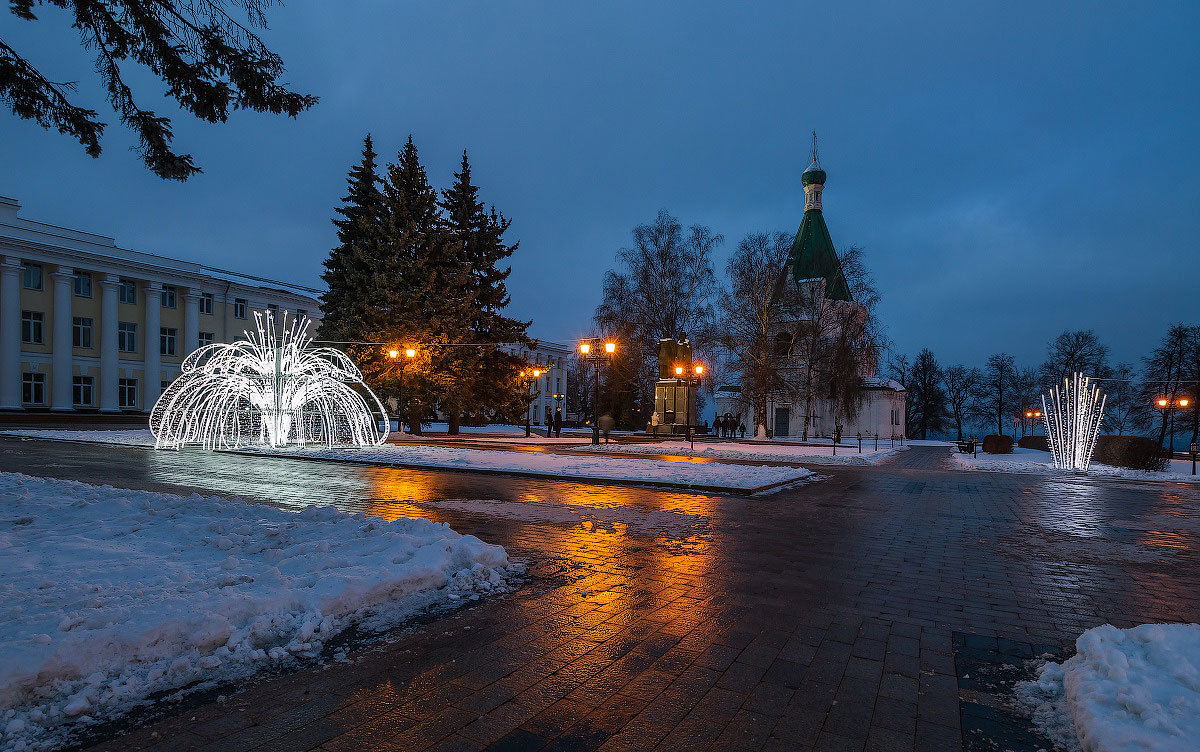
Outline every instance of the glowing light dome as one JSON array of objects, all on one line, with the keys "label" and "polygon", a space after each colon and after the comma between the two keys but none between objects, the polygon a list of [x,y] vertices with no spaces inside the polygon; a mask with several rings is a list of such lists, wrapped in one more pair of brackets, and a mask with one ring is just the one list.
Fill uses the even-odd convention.
[{"label": "glowing light dome", "polygon": [[158,448],[178,448],[192,443],[210,449],[232,449],[258,443],[276,447],[288,444],[309,444],[370,446],[383,443],[387,436],[388,417],[381,403],[364,383],[361,372],[345,354],[333,348],[312,348],[307,319],[298,320],[284,312],[278,334],[272,312],[254,312],[256,332],[245,332],[246,339],[232,344],[209,344],[194,351],[183,360],[180,376],[167,387],[151,411],[150,426]]}]

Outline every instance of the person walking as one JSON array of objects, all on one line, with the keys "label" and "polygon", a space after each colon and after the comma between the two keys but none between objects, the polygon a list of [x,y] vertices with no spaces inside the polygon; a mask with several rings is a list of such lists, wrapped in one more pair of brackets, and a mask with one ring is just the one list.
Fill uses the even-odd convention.
[{"label": "person walking", "polygon": [[562,413],[561,408],[556,408],[553,421],[554,434],[556,438],[561,438],[562,422]]},{"label": "person walking", "polygon": [[744,439],[746,435],[746,426],[744,422],[739,422],[738,428],[742,439]]}]

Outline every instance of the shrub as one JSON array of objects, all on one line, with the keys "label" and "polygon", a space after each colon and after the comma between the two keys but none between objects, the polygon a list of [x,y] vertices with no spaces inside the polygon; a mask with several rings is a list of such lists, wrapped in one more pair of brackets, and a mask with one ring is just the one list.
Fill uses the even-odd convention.
[{"label": "shrub", "polygon": [[982,446],[984,453],[997,454],[1011,454],[1013,450],[1013,437],[1005,435],[988,435],[984,437]]},{"label": "shrub", "polygon": [[1169,458],[1153,439],[1139,436],[1099,436],[1093,456],[1093,461],[1103,464],[1137,470],[1156,471],[1163,471],[1167,469]]},{"label": "shrub", "polygon": [[1034,449],[1049,452],[1048,440],[1046,436],[1022,436],[1017,443],[1018,447],[1029,449]]}]

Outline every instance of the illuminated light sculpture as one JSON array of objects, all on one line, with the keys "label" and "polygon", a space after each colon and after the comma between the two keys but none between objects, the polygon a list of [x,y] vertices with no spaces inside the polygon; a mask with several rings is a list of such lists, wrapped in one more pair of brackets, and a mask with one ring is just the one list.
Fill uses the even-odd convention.
[{"label": "illuminated light sculpture", "polygon": [[256,332],[245,332],[246,339],[232,344],[210,344],[197,349],[184,359],[179,376],[167,387],[151,411],[150,428],[158,448],[177,448],[194,443],[209,449],[233,449],[257,443],[277,447],[289,444],[307,444],[371,446],[384,443],[388,418],[378,398],[365,386],[361,372],[343,352],[332,348],[312,348],[307,319],[289,321],[285,311],[278,334],[272,312],[255,312]]},{"label": "illuminated light sculpture", "polygon": [[1055,467],[1060,469],[1088,471],[1104,414],[1105,398],[1088,377],[1076,372],[1072,378],[1065,378],[1062,387],[1055,386],[1050,394],[1042,396],[1043,412],[1048,441]]}]

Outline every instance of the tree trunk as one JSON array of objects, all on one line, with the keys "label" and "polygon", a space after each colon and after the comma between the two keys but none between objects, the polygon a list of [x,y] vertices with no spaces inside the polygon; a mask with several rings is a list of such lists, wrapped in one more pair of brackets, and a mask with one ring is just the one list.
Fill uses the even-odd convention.
[{"label": "tree trunk", "polygon": [[461,420],[461,414],[456,410],[452,410],[448,415],[448,435],[459,435]]}]

